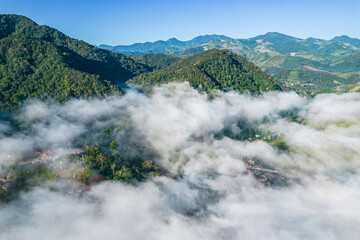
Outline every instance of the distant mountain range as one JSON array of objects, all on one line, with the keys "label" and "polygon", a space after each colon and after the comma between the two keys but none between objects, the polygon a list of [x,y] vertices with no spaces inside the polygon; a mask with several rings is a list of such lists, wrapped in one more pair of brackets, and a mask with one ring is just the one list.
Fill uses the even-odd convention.
[{"label": "distant mountain range", "polygon": [[275,32],[271,32],[248,39],[236,39],[221,35],[205,35],[196,37],[188,41],[181,41],[175,38],[171,38],[165,41],[160,40],[153,42],[137,43],[130,45],[121,45],[113,46],[101,44],[99,47],[129,55],[140,55],[152,53],[169,53],[178,54],[187,49],[202,46],[205,51],[210,46],[222,44],[220,46],[216,46],[228,49],[241,50],[253,50],[259,52],[277,52],[284,55],[295,56],[304,56],[304,52],[312,52],[320,54],[322,53],[331,54],[335,56],[339,56],[350,55],[360,50],[360,39],[352,38],[345,35],[335,37],[331,40],[327,40],[312,38],[302,39]]},{"label": "distant mountain range", "polygon": [[139,43],[127,46],[117,46],[113,47],[107,46],[108,49],[130,55],[136,55],[156,53],[170,54],[182,58],[195,55],[210,49],[226,49],[238,54],[246,58],[261,68],[273,77],[280,79],[283,84],[290,90],[295,90],[306,95],[315,93],[350,89],[360,81],[359,77],[360,67],[360,39],[352,38],[344,35],[335,37],[330,40],[326,40],[314,38],[302,39],[275,32],[270,32],[262,35],[247,39],[235,39],[220,35],[210,35],[200,36],[188,41],[180,41],[173,38],[166,41],[157,41],[153,43]]},{"label": "distant mountain range", "polygon": [[141,55],[149,53],[174,53],[178,54],[187,49],[195,47],[208,42],[214,39],[219,38],[224,39],[228,39],[230,38],[223,35],[217,35],[208,35],[200,36],[196,37],[191,40],[187,41],[181,41],[175,38],[171,38],[165,41],[160,40],[155,42],[137,43],[130,45],[125,45],[111,46],[102,44],[97,47],[122,53],[126,55]]}]

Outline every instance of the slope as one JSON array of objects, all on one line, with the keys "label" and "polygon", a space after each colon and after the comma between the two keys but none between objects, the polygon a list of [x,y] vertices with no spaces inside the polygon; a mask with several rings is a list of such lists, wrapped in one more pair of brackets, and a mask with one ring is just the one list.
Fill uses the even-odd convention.
[{"label": "slope", "polygon": [[26,17],[15,15],[0,15],[0,110],[11,110],[19,106],[29,97],[36,97],[45,99],[52,98],[58,101],[64,101],[72,97],[103,96],[120,90],[114,83],[123,82],[141,73],[152,70],[150,67],[138,63],[123,55],[94,47],[84,42],[69,37],[53,28],[38,25]]},{"label": "slope", "polygon": [[357,53],[350,56],[348,56],[339,61],[332,64],[331,65],[332,69],[335,71],[343,73],[356,72],[360,71],[360,53]]},{"label": "slope", "polygon": [[129,81],[129,83],[142,84],[146,86],[150,86],[163,83],[178,81],[178,82],[187,81],[189,82],[191,86],[204,90],[206,92],[211,93],[213,89],[228,90],[235,90],[241,92],[248,91],[254,94],[258,94],[265,91],[279,89],[272,79],[264,73],[256,66],[244,58],[227,50],[222,50],[212,49],[197,55],[178,62],[164,69],[141,75]]},{"label": "slope", "polygon": [[144,55],[132,55],[128,57],[132,58],[135,61],[139,63],[147,65],[154,69],[158,70],[161,69],[165,68],[178,61],[182,59],[178,57],[175,56],[177,55],[157,54],[146,54]]}]

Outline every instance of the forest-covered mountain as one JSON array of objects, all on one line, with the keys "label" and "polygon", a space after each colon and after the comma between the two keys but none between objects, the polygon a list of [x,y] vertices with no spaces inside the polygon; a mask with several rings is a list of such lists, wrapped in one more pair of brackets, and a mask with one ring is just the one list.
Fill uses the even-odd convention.
[{"label": "forest-covered mountain", "polygon": [[[338,72],[344,73],[351,72],[355,72],[360,71],[360,52],[346,57],[338,61],[331,64],[331,67]],[[344,71],[345,68],[348,71]]]},{"label": "forest-covered mountain", "polygon": [[244,58],[227,50],[221,50],[213,49],[177,62],[166,68],[149,73],[143,74],[129,81],[131,83],[146,85],[154,85],[163,83],[188,81],[191,86],[202,90],[210,94],[214,89],[227,90],[235,90],[241,92],[248,91],[251,93],[258,94],[264,91],[281,89],[268,75],[267,75],[259,68]]},{"label": "forest-covered mountain", "polygon": [[[241,92],[247,90],[253,93],[276,89],[276,84],[258,68],[239,56],[243,56],[257,65],[271,77],[279,79],[284,89],[295,90],[306,95],[323,92],[355,89],[360,79],[360,40],[346,36],[335,37],[330,41],[312,38],[301,39],[277,33],[269,33],[248,39],[234,39],[221,35],[210,35],[200,36],[185,42],[173,38],[166,41],[158,41],[154,43],[136,44],[120,48],[132,53],[141,52],[166,52],[164,53],[126,56],[122,54],[98,48],[84,42],[69,37],[55,29],[47,26],[41,26],[24,16],[3,14],[0,19],[0,110],[13,110],[29,98],[54,99],[61,102],[73,97],[104,96],[119,91],[117,84],[131,79],[135,83],[156,84],[162,82],[187,80],[193,86],[209,92],[213,89],[236,90]],[[228,51],[206,51],[211,49],[227,49],[239,55],[232,54]]]},{"label": "forest-covered mountain", "polygon": [[178,61],[182,59],[181,58],[174,55],[164,54],[157,53],[159,54],[155,54],[135,55],[128,56],[131,58],[135,61],[149,66],[155,70],[157,70],[165,68]]},{"label": "forest-covered mountain", "polygon": [[[278,78],[284,86],[288,86],[292,89],[306,95],[314,94],[319,92],[340,91],[348,89],[360,81],[359,74],[360,68],[358,59],[360,55],[360,40],[346,36],[339,36],[329,40],[313,38],[302,39],[275,32],[270,33],[247,39],[235,39],[227,37],[217,37],[203,43],[196,45],[186,46],[182,45],[183,52],[177,52],[167,48],[159,48],[155,51],[152,47],[154,43],[136,44],[137,49],[141,45],[141,50],[139,54],[154,52],[158,52],[171,54],[175,54],[180,57],[193,56],[210,49],[228,49],[246,58],[258,66],[274,78]],[[132,49],[135,45],[129,45],[126,50]],[[116,49],[121,52],[121,49]]]},{"label": "forest-covered mountain", "polygon": [[144,72],[151,71],[151,67],[136,62],[130,58],[121,54],[97,48],[84,42],[69,37],[55,29],[47,26],[41,26],[24,16],[0,14],[0,110],[13,110],[29,97],[37,97],[43,99],[50,97],[58,101],[63,101],[73,97],[104,96],[120,89],[113,83],[125,81]]}]

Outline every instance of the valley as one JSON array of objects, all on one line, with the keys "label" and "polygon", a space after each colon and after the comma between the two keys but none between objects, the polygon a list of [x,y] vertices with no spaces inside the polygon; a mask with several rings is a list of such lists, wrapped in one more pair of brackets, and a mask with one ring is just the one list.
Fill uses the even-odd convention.
[{"label": "valley", "polygon": [[[175,38],[150,42],[113,46],[103,44],[98,46],[74,38],[52,27],[39,24],[25,16],[0,13],[0,239],[12,240],[25,239],[227,239],[357,239],[360,234],[358,228],[360,216],[357,210],[360,196],[360,40],[343,35],[328,40],[313,38],[304,39],[273,32],[245,39],[236,39],[221,35],[201,35],[188,41],[181,41]],[[164,20],[149,10],[154,3],[144,3],[143,12],[136,8],[121,8],[120,16],[126,19],[115,24],[126,24],[123,34],[137,33],[148,34],[155,26],[141,31],[137,28],[125,28],[146,14],[138,28],[157,17],[166,25]],[[100,24],[100,9],[109,3],[96,3],[96,14],[74,15],[69,25],[92,20],[91,32],[98,36],[109,30],[112,37],[118,29],[106,26],[111,23],[106,15],[107,24]],[[80,7],[93,6],[90,1]],[[108,4],[115,11],[116,3]],[[68,20],[61,15],[61,24]]]}]

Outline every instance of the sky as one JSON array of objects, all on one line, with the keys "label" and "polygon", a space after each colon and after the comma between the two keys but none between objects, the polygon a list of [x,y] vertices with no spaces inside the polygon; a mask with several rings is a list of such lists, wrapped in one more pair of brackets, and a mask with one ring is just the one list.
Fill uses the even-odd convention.
[{"label": "sky", "polygon": [[100,1],[90,0],[30,0],[0,0],[0,13],[11,13],[27,16],[39,24],[44,24],[55,28],[74,38],[82,40],[95,45],[104,44],[115,45],[149,41],[164,40],[174,37],[180,40],[189,40],[199,35],[210,34],[222,34],[235,38],[248,38],[274,31],[302,38],[312,37],[328,39],[341,35],[348,35],[352,37],[360,38],[360,1],[356,0],[290,0],[225,0],[221,1],[205,0],[162,1],[158,0],[149,1],[145,0],[104,0]]}]

